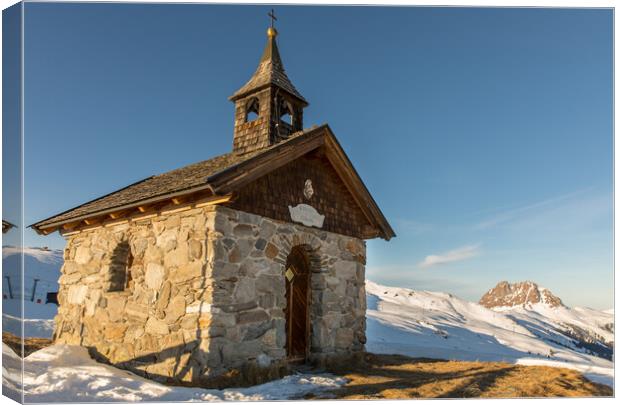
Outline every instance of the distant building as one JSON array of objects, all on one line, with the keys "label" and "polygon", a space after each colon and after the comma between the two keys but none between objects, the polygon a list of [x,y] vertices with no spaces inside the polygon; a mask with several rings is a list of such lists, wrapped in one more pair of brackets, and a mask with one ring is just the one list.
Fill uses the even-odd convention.
[{"label": "distant building", "polygon": [[[32,225],[41,235],[58,231],[66,237],[65,261],[60,279],[59,307],[54,338],[56,342],[88,346],[97,357],[159,381],[214,386],[259,382],[285,374],[291,361],[321,364],[359,359],[365,345],[365,274],[366,252],[365,239],[394,237],[393,231],[327,124],[303,129],[303,110],[308,104],[285,73],[276,42],[277,30],[269,27],[267,44],[255,73],[246,84],[229,98],[235,104],[233,152],[151,177]],[[174,142],[184,142],[177,134]]]}]

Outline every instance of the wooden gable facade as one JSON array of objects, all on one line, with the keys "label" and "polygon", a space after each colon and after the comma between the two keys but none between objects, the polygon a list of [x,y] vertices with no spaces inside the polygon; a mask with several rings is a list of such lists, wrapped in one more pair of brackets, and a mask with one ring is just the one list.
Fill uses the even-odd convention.
[{"label": "wooden gable facade", "polygon": [[[332,232],[362,239],[381,237],[388,240],[395,234],[379,210],[375,202],[337,142],[329,127],[326,125],[316,128],[306,135],[310,141],[306,147],[299,146],[300,151],[309,150],[298,157],[295,148],[286,152],[294,157],[289,160],[279,161],[275,158],[266,164],[272,170],[246,183],[233,192],[235,196],[229,207],[282,221],[291,222],[290,207],[300,204],[309,204],[325,217],[322,229]],[[314,192],[310,198],[304,195],[304,185],[307,180],[311,181]]]},{"label": "wooden gable facade", "polygon": [[[230,204],[232,208],[286,222],[291,222],[291,215],[288,207],[300,204],[308,204],[314,207],[320,214],[325,215],[323,230],[355,237],[363,239],[366,231],[370,224],[346,187],[337,172],[326,158],[319,148],[291,162],[256,180],[239,190],[237,198]],[[314,192],[311,198],[305,198],[303,191],[303,187],[306,180],[311,180]]]}]

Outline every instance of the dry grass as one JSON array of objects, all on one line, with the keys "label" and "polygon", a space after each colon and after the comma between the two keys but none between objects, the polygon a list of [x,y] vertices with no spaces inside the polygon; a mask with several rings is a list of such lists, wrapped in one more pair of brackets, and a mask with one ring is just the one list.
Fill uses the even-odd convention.
[{"label": "dry grass", "polygon": [[[52,344],[51,339],[43,338],[25,338],[24,341],[24,355],[27,356],[32,353],[43,348],[48,346]],[[13,334],[6,332],[2,332],[2,341],[6,344],[16,353],[21,357],[21,339]]]},{"label": "dry grass", "polygon": [[541,366],[524,366],[495,362],[467,362],[410,358],[405,356],[368,354],[366,358],[367,364],[359,367],[338,369],[333,371],[349,379],[349,383],[338,389],[322,393],[317,398],[367,399],[453,398],[480,397],[508,398],[521,397],[578,397],[613,396],[613,391],[610,387],[589,381],[576,371],[567,369]]}]

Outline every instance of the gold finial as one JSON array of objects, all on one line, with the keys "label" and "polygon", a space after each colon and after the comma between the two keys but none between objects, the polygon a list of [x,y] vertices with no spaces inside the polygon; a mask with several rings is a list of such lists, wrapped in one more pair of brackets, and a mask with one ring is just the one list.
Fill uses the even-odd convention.
[{"label": "gold finial", "polygon": [[271,27],[269,27],[267,31],[268,38],[269,37],[275,37],[277,36],[277,32],[275,28]]},{"label": "gold finial", "polygon": [[274,10],[272,8],[271,11],[268,15],[271,19],[271,25],[268,29],[267,32],[268,37],[272,38],[277,36],[277,31],[274,26],[274,21],[277,21]]}]

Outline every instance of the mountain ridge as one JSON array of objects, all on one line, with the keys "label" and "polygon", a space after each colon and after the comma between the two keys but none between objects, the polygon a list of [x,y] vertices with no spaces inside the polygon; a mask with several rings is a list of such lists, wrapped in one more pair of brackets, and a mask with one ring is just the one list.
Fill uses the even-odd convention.
[{"label": "mountain ridge", "polygon": [[490,309],[499,308],[510,308],[520,306],[543,304],[553,308],[562,307],[566,307],[560,298],[555,295],[548,289],[540,286],[534,282],[528,280],[514,283],[510,283],[507,281],[501,281],[494,287],[485,293],[481,298],[478,303]]}]

